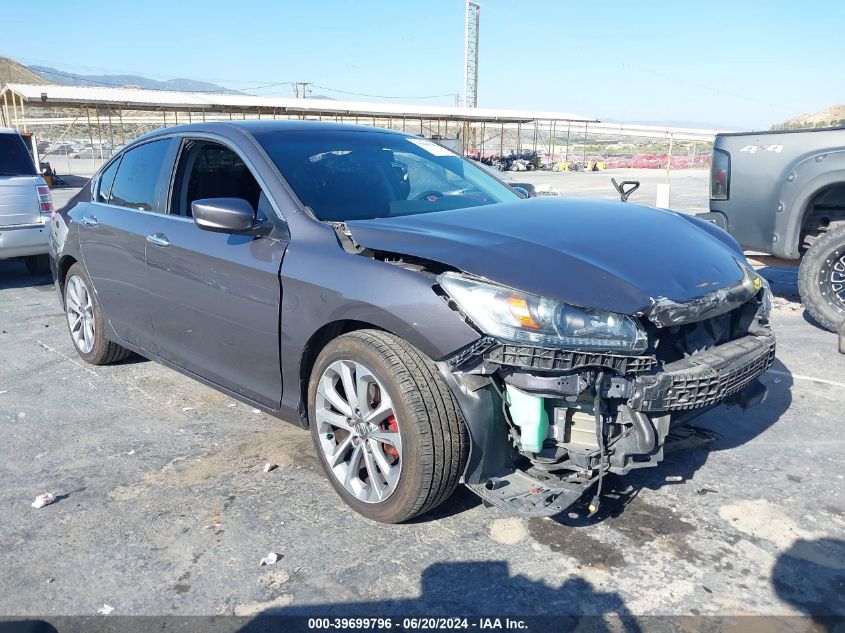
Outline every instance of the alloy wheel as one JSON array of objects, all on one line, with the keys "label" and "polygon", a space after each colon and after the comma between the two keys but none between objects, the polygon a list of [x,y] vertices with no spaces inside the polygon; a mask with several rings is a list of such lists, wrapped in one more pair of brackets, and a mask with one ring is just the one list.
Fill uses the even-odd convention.
[{"label": "alloy wheel", "polygon": [[94,347],[95,339],[95,322],[91,295],[84,281],[79,276],[75,275],[68,281],[65,300],[67,318],[72,339],[77,348],[84,354],[89,354]]},{"label": "alloy wheel", "polygon": [[819,276],[819,281],[822,288],[822,294],[826,296],[829,304],[841,311],[845,311],[845,248],[841,248],[832,254],[822,267]]},{"label": "alloy wheel", "polygon": [[337,360],[327,367],[320,378],[316,392],[315,415],[320,448],[332,474],[350,494],[364,503],[379,503],[385,501],[396,489],[400,478],[402,463],[402,441],[392,401],[383,385],[369,369],[360,362],[349,360]]}]

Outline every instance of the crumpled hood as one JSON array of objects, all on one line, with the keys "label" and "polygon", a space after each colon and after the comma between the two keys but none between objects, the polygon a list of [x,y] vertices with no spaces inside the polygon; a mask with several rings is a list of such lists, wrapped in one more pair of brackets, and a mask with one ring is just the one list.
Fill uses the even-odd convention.
[{"label": "crumpled hood", "polygon": [[491,281],[580,306],[633,314],[645,311],[657,298],[682,303],[742,282],[745,259],[738,244],[720,229],[690,216],[627,203],[568,198],[564,199],[538,199],[397,217],[346,222],[353,239],[363,247],[434,260]]}]

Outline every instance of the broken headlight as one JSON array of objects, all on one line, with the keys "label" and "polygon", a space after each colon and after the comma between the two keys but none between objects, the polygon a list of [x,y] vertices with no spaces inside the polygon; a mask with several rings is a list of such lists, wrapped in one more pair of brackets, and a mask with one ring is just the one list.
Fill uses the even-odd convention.
[{"label": "broken headlight", "polygon": [[629,316],[606,311],[572,306],[562,302],[515,290],[506,287],[471,279],[455,273],[446,272],[437,277],[439,284],[476,326],[485,333],[496,338],[526,344],[587,350],[618,352],[643,352],[647,345],[647,337],[635,319]]},{"label": "broken headlight", "polygon": [[769,320],[773,309],[773,294],[771,290],[769,282],[763,277],[759,276],[763,290],[762,305],[763,306],[762,315],[764,319]]}]

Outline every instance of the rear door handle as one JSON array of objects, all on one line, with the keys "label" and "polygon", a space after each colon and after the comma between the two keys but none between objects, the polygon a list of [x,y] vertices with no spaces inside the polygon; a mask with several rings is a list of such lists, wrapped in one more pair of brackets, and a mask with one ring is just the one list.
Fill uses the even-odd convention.
[{"label": "rear door handle", "polygon": [[84,215],[81,220],[84,225],[91,227],[98,226],[98,221],[96,216],[90,215]]},{"label": "rear door handle", "polygon": [[151,243],[158,246],[162,247],[166,247],[170,245],[170,243],[166,236],[160,233],[155,233],[146,236],[146,240]]}]

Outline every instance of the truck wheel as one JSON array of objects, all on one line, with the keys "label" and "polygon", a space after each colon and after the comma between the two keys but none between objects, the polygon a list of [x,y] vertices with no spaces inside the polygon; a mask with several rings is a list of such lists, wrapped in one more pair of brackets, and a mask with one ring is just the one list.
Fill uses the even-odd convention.
[{"label": "truck wheel", "polygon": [[814,242],[801,261],[799,272],[799,290],[804,307],[822,327],[836,333],[845,319],[845,225],[840,225],[828,231]]},{"label": "truck wheel", "polygon": [[132,352],[105,338],[105,318],[86,272],[80,264],[76,263],[68,271],[64,288],[64,302],[68,325],[74,347],[81,358],[90,364],[99,365],[111,364],[122,360],[129,356]]},{"label": "truck wheel", "polygon": [[399,523],[431,510],[449,497],[457,485],[467,460],[468,438],[457,404],[432,361],[411,345],[396,336],[376,330],[360,330],[343,335],[329,343],[318,356],[312,371],[308,391],[310,429],[320,462],[332,485],[345,503],[367,518],[384,523]]},{"label": "truck wheel", "polygon": [[844,321],[839,333],[839,352],[845,355],[845,321]]}]

